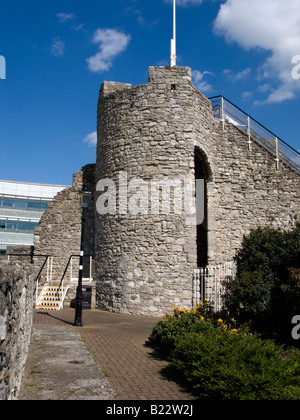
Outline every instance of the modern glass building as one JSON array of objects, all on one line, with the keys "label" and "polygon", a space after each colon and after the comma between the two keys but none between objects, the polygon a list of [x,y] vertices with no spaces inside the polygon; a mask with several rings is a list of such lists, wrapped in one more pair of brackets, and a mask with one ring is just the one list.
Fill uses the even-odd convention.
[{"label": "modern glass building", "polygon": [[63,185],[40,184],[9,181],[0,181],[0,254],[5,254],[7,246],[29,245],[33,245],[34,239],[34,230],[38,225],[41,217],[47,208],[48,203],[53,200],[57,193],[68,187]]}]

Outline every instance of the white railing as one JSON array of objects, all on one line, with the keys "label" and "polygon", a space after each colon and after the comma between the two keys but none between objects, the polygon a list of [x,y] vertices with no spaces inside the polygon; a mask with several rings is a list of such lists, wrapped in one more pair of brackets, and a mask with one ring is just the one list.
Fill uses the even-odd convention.
[{"label": "white railing", "polygon": [[193,285],[193,306],[196,307],[197,303],[203,303],[206,299],[213,304],[213,307],[216,312],[222,308],[222,297],[224,290],[224,283],[231,277],[235,275],[235,269],[236,271],[235,263],[232,261],[212,266],[208,266],[204,268],[198,268],[194,270]]},{"label": "white railing", "polygon": [[296,171],[300,171],[300,153],[285,142],[261,124],[247,114],[227,99],[221,96],[211,97],[212,108],[214,117],[221,120],[224,131],[225,125],[225,121],[232,124],[248,136],[248,141],[247,141],[249,150],[251,150],[253,142],[258,144],[264,148],[274,156],[274,160],[276,165],[276,169],[279,169],[279,162],[281,161]]},{"label": "white railing", "polygon": [[[44,264],[46,263],[46,281],[45,279],[43,283],[50,284],[51,280],[52,282],[53,268],[53,257],[51,256],[47,256]],[[36,287],[35,291],[36,295],[36,305],[39,297],[39,288],[42,272],[43,274],[44,266],[45,265],[43,265],[36,279]]]},{"label": "white railing", "polygon": [[[86,282],[92,282],[94,277],[94,260],[91,256],[87,256],[85,257],[84,258],[84,265],[85,269],[83,275],[83,281]],[[70,266],[70,281],[73,282],[78,282],[78,272],[79,260],[79,256],[73,256],[71,257]]]},{"label": "white railing", "polygon": [[[54,259],[56,258],[52,256],[48,256],[44,262],[36,279],[36,297],[38,297],[40,285],[42,284],[51,285],[58,284],[63,289],[65,283],[69,284],[78,282],[79,266],[79,255],[71,255],[67,264],[64,270],[62,277],[58,277],[54,275],[53,271],[53,267],[56,263],[56,268],[59,263]],[[84,260],[84,273],[83,282],[88,283],[93,282],[94,274],[94,260],[91,256],[87,256]]]}]

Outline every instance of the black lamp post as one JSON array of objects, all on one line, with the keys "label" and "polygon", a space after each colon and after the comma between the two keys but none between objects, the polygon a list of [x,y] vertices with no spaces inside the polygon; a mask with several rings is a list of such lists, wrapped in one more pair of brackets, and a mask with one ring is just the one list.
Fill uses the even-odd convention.
[{"label": "black lamp post", "polygon": [[74,326],[82,326],[82,302],[83,298],[82,293],[82,289],[83,267],[84,245],[84,232],[85,218],[84,209],[87,209],[90,203],[92,194],[91,191],[87,191],[87,187],[84,183],[82,190],[79,193],[79,197],[80,205],[82,210],[81,227],[81,240],[80,251],[79,272],[78,283],[76,297],[76,302],[75,317]]}]

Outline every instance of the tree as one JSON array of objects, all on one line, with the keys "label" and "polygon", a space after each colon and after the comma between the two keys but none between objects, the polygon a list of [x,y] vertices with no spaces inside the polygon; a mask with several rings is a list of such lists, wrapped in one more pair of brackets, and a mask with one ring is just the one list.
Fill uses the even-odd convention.
[{"label": "tree", "polygon": [[261,228],[251,231],[249,235],[244,237],[242,246],[235,258],[237,265],[237,275],[225,285],[224,305],[227,311],[241,323],[248,323],[253,331],[258,332],[266,338],[271,338],[291,345],[291,321],[293,316],[300,314],[300,234],[300,223],[291,231],[283,231],[270,228]]}]

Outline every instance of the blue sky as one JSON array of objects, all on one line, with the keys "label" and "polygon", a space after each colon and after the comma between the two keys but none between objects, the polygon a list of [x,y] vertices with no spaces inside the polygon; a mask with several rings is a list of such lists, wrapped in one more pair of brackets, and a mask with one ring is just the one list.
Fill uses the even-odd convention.
[{"label": "blue sky", "polygon": [[[0,179],[62,184],[72,184],[72,174],[86,164],[96,162],[95,138],[97,103],[100,86],[104,80],[130,83],[134,85],[147,83],[149,66],[169,65],[170,43],[172,36],[172,0],[50,0],[1,0],[0,17],[0,55],[6,59],[6,79],[0,79]],[[192,67],[193,83],[208,97],[222,94],[296,149],[300,149],[300,69],[296,66],[300,59],[300,0],[177,0],[177,65]]]}]

